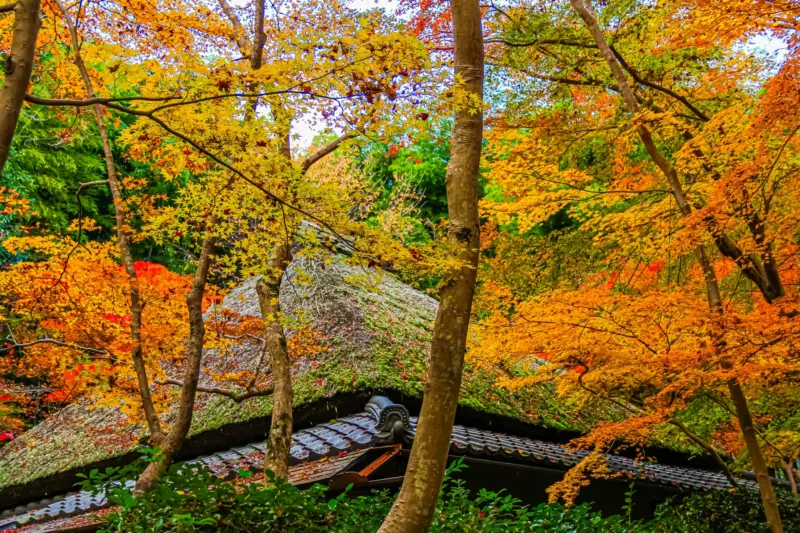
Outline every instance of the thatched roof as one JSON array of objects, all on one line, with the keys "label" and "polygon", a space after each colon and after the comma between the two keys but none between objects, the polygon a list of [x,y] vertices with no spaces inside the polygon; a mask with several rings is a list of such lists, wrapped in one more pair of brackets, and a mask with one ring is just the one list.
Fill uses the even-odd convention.
[{"label": "thatched roof", "polygon": [[[436,300],[417,291],[384,272],[347,262],[340,256],[331,255],[310,259],[301,255],[290,266],[282,284],[281,307],[291,317],[301,317],[322,334],[325,351],[293,362],[295,405],[300,406],[339,394],[357,391],[393,390],[406,396],[420,398],[437,304]],[[129,453],[139,447],[145,434],[141,425],[128,423],[117,409],[91,409],[85,403],[68,407],[0,449],[0,494],[32,481]],[[549,388],[529,390],[522,395],[499,391],[493,385],[497,374],[482,371],[466,373],[460,403],[478,412],[499,415],[556,428],[583,429],[559,405]],[[190,432],[197,435],[270,415],[270,398],[254,398],[238,404],[222,396],[201,394]],[[224,357],[209,349],[204,356],[204,365],[218,369],[223,366],[252,367],[261,352],[256,342],[242,345]],[[249,279],[233,290],[220,306],[242,314],[259,315],[254,279]]]}]

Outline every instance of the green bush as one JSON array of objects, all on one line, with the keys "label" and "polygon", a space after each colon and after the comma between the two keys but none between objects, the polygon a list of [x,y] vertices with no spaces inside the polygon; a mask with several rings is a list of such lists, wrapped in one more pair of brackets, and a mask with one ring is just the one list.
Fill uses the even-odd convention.
[{"label": "green bush", "polygon": [[[665,533],[682,533],[688,531],[695,533],[769,533],[770,529],[767,524],[759,492],[755,490],[719,491],[711,491],[695,493],[685,498],[682,502],[662,504],[658,509],[653,522],[659,524]],[[800,506],[789,492],[778,490],[776,494],[780,509],[785,532],[800,532]]]},{"label": "green bush", "polygon": [[[118,507],[114,512],[103,516],[106,521],[101,532],[139,533],[158,532],[303,532],[364,533],[377,531],[395,499],[388,491],[376,491],[367,496],[352,496],[346,491],[332,499],[326,496],[327,488],[317,484],[303,491],[283,481],[243,483],[229,483],[215,477],[207,467],[200,465],[174,465],[163,479],[147,494],[135,498],[126,487],[143,466],[141,462],[124,469],[107,469],[104,474],[94,470],[82,484],[86,489],[106,492],[110,502]],[[542,504],[535,507],[524,506],[512,496],[481,489],[475,495],[451,475],[466,467],[459,459],[448,468],[431,531],[435,533],[475,532],[584,533],[759,533],[767,530],[757,492],[748,491],[726,492],[716,491],[691,495],[678,504],[668,502],[659,507],[654,520],[647,522],[630,519],[632,498],[630,493],[621,515],[604,517],[586,504],[570,507],[557,504]],[[786,495],[780,495],[786,531],[800,531],[800,507]],[[143,462],[154,460],[156,453],[150,450]],[[250,478],[251,472],[239,471],[240,478]]]},{"label": "green bush", "polygon": [[[141,471],[141,463],[124,469],[108,469],[103,473],[94,470],[81,484],[94,492],[105,491],[110,502],[119,507],[103,517],[106,521],[101,532],[140,533],[163,531],[172,532],[314,532],[357,533],[377,531],[395,499],[388,491],[373,492],[370,496],[350,496],[348,490],[332,499],[326,497],[327,487],[318,484],[304,491],[279,480],[267,486],[260,482],[246,484],[223,482],[202,465],[174,465],[151,492],[135,498],[129,488],[131,478]],[[508,495],[482,490],[475,497],[458,481],[452,480],[451,474],[465,468],[460,460],[449,467],[431,531],[438,533],[474,531],[486,532],[619,533],[646,530],[642,524],[617,516],[605,518],[585,505],[569,508],[559,505],[543,505],[533,508],[522,506],[518,500]],[[155,454],[150,450],[145,461],[152,461]],[[240,477],[249,478],[250,472],[239,471]]]}]

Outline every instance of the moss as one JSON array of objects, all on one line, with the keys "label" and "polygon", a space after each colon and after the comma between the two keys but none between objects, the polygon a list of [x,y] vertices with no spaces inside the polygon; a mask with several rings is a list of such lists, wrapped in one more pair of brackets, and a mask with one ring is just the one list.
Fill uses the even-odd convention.
[{"label": "moss", "polygon": [[[293,262],[281,291],[281,306],[289,316],[286,324],[301,323],[306,319],[325,336],[327,350],[308,360],[295,361],[293,365],[294,405],[298,406],[346,392],[392,389],[411,397],[422,398],[429,349],[437,305],[436,301],[388,276],[371,270],[367,280],[362,269],[337,260],[322,268],[322,261],[300,257]],[[85,406],[71,406],[0,449],[0,488],[28,482],[38,478],[134,451],[145,435],[140,426],[128,423],[115,409],[88,410]],[[551,427],[582,430],[587,426],[556,398],[553,389],[545,385],[514,393],[496,388],[497,371],[466,368],[460,403],[481,412],[506,416]],[[272,410],[270,398],[254,398],[238,404],[222,396],[200,395],[191,430],[192,436],[220,428],[230,423],[244,422],[269,415]],[[224,307],[243,314],[258,315],[258,307],[254,290],[255,280],[249,280],[233,290],[223,303]],[[258,358],[258,347],[244,346],[235,355],[243,368]],[[312,283],[297,290],[289,280],[292,276],[312,279]],[[204,361],[213,365],[217,352],[208,351]]]}]

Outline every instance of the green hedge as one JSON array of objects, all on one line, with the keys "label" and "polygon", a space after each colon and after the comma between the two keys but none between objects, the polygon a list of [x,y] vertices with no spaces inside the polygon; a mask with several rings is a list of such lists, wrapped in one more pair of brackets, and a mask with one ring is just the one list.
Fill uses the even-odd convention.
[{"label": "green hedge", "polygon": [[[360,533],[377,532],[395,498],[387,491],[375,492],[368,496],[350,496],[347,491],[332,499],[326,495],[327,488],[317,484],[304,492],[285,482],[236,484],[221,481],[202,465],[177,465],[146,495],[134,498],[123,482],[138,472],[136,466],[121,470],[109,469],[104,473],[93,471],[83,483],[84,487],[96,491],[105,490],[111,502],[119,506],[116,512],[106,515],[102,532],[138,533],[157,532],[307,532]],[[450,466],[430,531],[436,533],[465,532],[606,533],[759,533],[767,530],[757,493],[749,491],[729,492],[716,491],[691,495],[679,504],[667,503],[660,506],[653,520],[645,522],[630,519],[631,495],[621,515],[603,516],[586,504],[569,508],[559,504],[544,504],[528,508],[509,495],[482,490],[474,494],[449,475],[466,467],[459,460]],[[780,495],[785,531],[800,531],[800,506],[788,495]],[[249,478],[250,472],[240,471],[240,477]]]}]

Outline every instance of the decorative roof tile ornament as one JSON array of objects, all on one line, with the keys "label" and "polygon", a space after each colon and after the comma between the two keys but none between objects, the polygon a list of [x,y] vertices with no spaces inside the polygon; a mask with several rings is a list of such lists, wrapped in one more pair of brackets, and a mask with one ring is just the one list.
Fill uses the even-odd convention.
[{"label": "decorative roof tile ornament", "polygon": [[401,404],[392,403],[389,398],[382,396],[373,396],[366,406],[366,410],[376,421],[376,428],[377,432],[372,440],[377,444],[386,444],[401,443],[405,440],[406,432],[410,427],[410,416],[407,408]]}]

